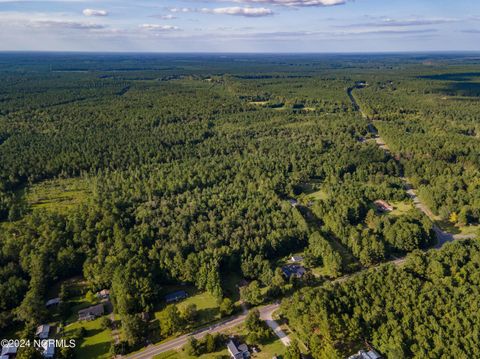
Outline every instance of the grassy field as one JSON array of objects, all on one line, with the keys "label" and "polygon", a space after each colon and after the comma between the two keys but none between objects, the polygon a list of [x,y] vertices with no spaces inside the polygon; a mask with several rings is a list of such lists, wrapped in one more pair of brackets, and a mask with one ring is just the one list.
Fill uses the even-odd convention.
[{"label": "grassy field", "polygon": [[77,329],[84,327],[87,332],[86,336],[77,344],[76,352],[77,358],[94,359],[105,359],[111,357],[109,352],[112,341],[111,330],[104,330],[101,326],[101,318],[97,318],[96,320],[91,321],[75,322],[69,325],[65,328],[65,332],[67,335]]},{"label": "grassy field", "polygon": [[394,209],[388,214],[395,216],[399,216],[403,215],[407,213],[411,210],[415,208],[414,207],[412,203],[408,201],[400,201],[398,202],[393,202],[389,203],[393,206]]},{"label": "grassy field", "polygon": [[[220,319],[219,307],[216,298],[209,293],[205,292],[198,292],[194,287],[188,286],[167,286],[162,292],[162,296],[178,290],[185,290],[189,295],[189,297],[179,302],[175,303],[180,311],[181,312],[188,304],[194,304],[197,306],[198,318],[195,323],[195,326],[200,326],[209,322]],[[165,306],[161,306],[163,307],[154,313],[156,319],[160,319]]]},{"label": "grassy field", "polygon": [[89,192],[89,185],[87,179],[79,178],[71,178],[69,179],[58,179],[45,181],[34,185],[24,190],[24,197],[26,202],[30,205],[33,210],[38,209],[44,209],[61,213],[63,213],[80,204],[86,202]]},{"label": "grassy field", "polygon": [[[82,277],[68,279],[65,283],[68,287],[69,292],[73,294],[68,300],[68,305],[69,311],[68,316],[65,321],[66,325],[64,330],[67,337],[75,332],[83,326],[86,331],[86,335],[77,344],[75,351],[77,358],[84,358],[88,359],[93,358],[110,358],[109,352],[112,340],[112,335],[111,330],[104,330],[101,326],[101,318],[91,321],[78,322],[78,310],[100,303],[96,298],[92,301],[87,300],[84,294],[87,284]],[[58,308],[50,308],[50,315],[53,324],[57,325],[60,321],[60,316],[58,312]],[[60,283],[49,290],[49,298],[57,296],[59,291]]]},{"label": "grassy field", "polygon": [[434,222],[443,230],[453,234],[468,235],[478,235],[480,232],[480,225],[475,225],[461,226],[452,224],[450,221],[446,220],[438,220]]},{"label": "grassy field", "polygon": [[314,200],[312,201],[319,200],[324,200],[328,199],[328,195],[325,191],[321,190],[319,190],[308,194],[306,197],[309,200]]}]

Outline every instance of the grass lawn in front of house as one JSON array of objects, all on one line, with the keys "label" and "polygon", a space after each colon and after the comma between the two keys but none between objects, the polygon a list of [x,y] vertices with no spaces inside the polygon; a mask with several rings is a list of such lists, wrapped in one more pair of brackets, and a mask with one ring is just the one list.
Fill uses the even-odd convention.
[{"label": "grass lawn in front of house", "polygon": [[86,331],[85,337],[77,341],[75,350],[77,358],[88,359],[106,359],[111,357],[110,353],[109,353],[112,342],[112,334],[110,329],[103,329],[101,325],[102,316],[94,320],[90,321],[75,322],[65,327],[65,335],[73,334],[74,331],[83,327]]}]

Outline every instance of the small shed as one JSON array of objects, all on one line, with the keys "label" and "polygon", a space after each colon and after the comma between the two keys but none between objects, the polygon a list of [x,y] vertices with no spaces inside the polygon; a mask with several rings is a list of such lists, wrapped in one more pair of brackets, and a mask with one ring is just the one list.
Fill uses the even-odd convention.
[{"label": "small shed", "polygon": [[104,289],[96,293],[97,298],[102,299],[109,299],[110,295],[110,290],[106,289]]},{"label": "small shed", "polygon": [[299,255],[296,255],[292,256],[290,260],[295,263],[301,262],[303,261],[303,257]]}]

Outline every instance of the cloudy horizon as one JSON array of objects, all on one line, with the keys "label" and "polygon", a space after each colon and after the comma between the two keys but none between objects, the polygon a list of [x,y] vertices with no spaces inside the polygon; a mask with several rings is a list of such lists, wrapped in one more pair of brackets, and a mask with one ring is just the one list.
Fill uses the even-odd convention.
[{"label": "cloudy horizon", "polygon": [[0,50],[17,51],[190,52],[343,52],[480,51],[480,4],[474,0],[442,1],[425,0],[421,1],[335,0],[143,0],[136,1],[114,0],[0,0]]}]

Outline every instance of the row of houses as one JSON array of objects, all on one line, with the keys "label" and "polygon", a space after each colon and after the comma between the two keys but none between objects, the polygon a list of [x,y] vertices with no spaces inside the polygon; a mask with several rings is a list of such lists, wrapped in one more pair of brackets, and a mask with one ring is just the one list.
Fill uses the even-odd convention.
[{"label": "row of houses", "polygon": [[[42,340],[41,345],[42,349],[40,350],[43,357],[47,359],[54,358],[55,354],[55,342],[51,340],[48,340],[51,330],[51,326],[47,324],[43,324],[38,326],[36,330],[35,337]],[[13,342],[2,346],[0,357],[0,359],[12,359],[16,357],[19,345],[19,343]]]}]

